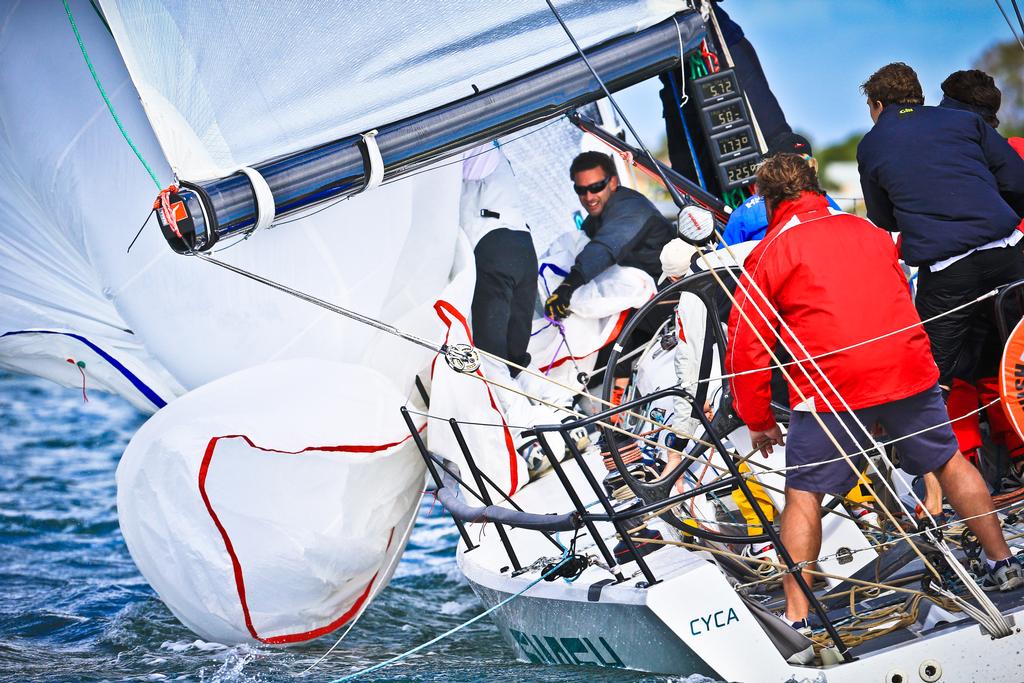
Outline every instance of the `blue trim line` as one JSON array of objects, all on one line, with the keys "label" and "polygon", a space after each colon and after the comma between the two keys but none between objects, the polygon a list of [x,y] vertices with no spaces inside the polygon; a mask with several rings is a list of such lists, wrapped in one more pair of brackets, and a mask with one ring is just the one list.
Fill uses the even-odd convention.
[{"label": "blue trim line", "polygon": [[668,76],[673,97],[678,108],[678,114],[685,136],[685,137],[701,188],[707,191],[707,186],[704,177],[693,141],[683,113],[683,104],[681,101],[673,72],[669,71]]},{"label": "blue trim line", "polygon": [[159,409],[168,404],[147,385],[116,359],[99,347],[84,337],[77,334],[45,330],[23,330],[4,333],[0,338],[14,335],[29,334],[46,334],[66,336],[78,340],[87,346],[116,369],[142,394]]}]

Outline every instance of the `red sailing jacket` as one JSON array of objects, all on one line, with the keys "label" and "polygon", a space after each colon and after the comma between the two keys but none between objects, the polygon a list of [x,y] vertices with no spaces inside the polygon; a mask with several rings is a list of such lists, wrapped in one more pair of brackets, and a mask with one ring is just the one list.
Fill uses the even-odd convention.
[{"label": "red sailing jacket", "polygon": [[[829,209],[823,196],[805,192],[797,199],[781,203],[772,216],[766,236],[747,257],[729,322],[726,368],[729,374],[770,367],[771,359],[755,330],[773,347],[778,344],[779,315],[793,333],[782,332],[780,337],[795,359],[815,358],[822,371],[853,410],[905,398],[930,388],[939,379],[928,341],[915,308],[890,235],[863,218]],[[769,370],[731,378],[736,412],[752,430],[762,431],[776,424],[770,406]],[[798,388],[790,387],[790,398],[793,408],[826,412],[830,403],[837,411],[846,410],[810,363],[787,366]],[[910,326],[906,331],[844,351],[835,351]],[[800,367],[806,368],[823,393],[814,390]],[[752,280],[768,300],[767,303],[750,284]],[[759,303],[768,321],[760,316],[754,303]],[[794,334],[806,351],[793,341]]]}]

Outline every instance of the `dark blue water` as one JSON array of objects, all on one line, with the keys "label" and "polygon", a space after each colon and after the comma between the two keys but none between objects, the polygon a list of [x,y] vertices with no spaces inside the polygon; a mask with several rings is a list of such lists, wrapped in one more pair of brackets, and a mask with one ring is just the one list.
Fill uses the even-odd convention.
[{"label": "dark blue water", "polygon": [[[215,682],[274,681],[296,678],[333,644],[340,632],[294,648],[226,647],[200,641],[172,616],[136,569],[123,542],[117,523],[115,473],[118,459],[131,436],[147,418],[120,399],[95,392],[85,404],[80,393],[41,380],[0,372],[0,681],[190,680]],[[454,566],[454,552],[457,536],[449,520],[425,504],[407,550],[389,587],[376,600],[337,650],[303,679],[313,682],[329,681],[403,652],[465,621],[484,609]],[[482,620],[417,656],[360,680],[463,681],[666,681],[671,679],[601,669],[539,666],[516,662],[490,621]]]}]

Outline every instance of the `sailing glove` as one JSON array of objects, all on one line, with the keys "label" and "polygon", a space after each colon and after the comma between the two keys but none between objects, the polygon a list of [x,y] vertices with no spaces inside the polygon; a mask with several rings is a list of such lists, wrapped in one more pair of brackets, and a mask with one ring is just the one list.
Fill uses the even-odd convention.
[{"label": "sailing glove", "polygon": [[573,293],[577,288],[583,284],[582,277],[578,271],[573,269],[563,281],[546,300],[544,309],[547,316],[555,320],[562,320],[570,315],[570,304]]}]

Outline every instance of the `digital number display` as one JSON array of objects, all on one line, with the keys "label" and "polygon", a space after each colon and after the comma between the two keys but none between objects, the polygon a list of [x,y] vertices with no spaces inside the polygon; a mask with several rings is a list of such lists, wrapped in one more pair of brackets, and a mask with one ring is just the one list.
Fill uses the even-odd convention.
[{"label": "digital number display", "polygon": [[713,128],[718,128],[745,121],[743,110],[739,100],[713,110],[709,110],[709,114]]},{"label": "digital number display", "polygon": [[743,184],[755,177],[760,161],[755,155],[750,157],[746,157],[729,164],[724,164],[721,168],[724,179],[729,186],[732,187]]},{"label": "digital number display", "polygon": [[753,138],[749,128],[743,128],[739,130],[714,138],[714,143],[720,157],[734,156],[738,153],[744,152],[753,151],[754,147]]},{"label": "digital number display", "polygon": [[728,74],[724,76],[717,76],[701,82],[699,85],[704,100],[709,100],[727,95],[730,95],[736,92],[732,77]]}]

